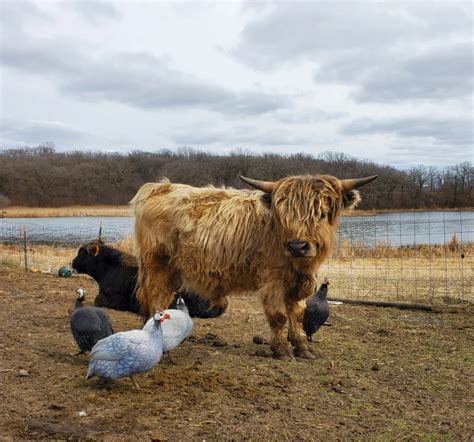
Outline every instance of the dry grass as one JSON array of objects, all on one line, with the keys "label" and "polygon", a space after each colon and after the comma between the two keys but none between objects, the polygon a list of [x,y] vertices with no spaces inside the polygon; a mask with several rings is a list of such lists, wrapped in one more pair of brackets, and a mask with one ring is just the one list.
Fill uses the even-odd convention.
[{"label": "dry grass", "polygon": [[[473,287],[474,283],[474,243],[461,245],[455,235],[447,245],[420,245],[416,247],[395,247],[379,246],[372,249],[360,246],[351,246],[343,242],[334,252],[332,257],[326,261],[319,272],[319,278],[328,277],[330,281],[330,295],[334,297],[407,302],[421,302],[435,304],[447,298],[474,301]],[[56,275],[59,268],[70,263],[76,254],[78,248],[58,247],[36,245],[28,248],[28,268],[32,271],[50,272]],[[0,245],[0,264],[15,267],[24,267],[24,251],[20,245]],[[116,244],[123,250],[133,254],[133,237],[128,237]]]},{"label": "dry grass", "polygon": [[474,270],[474,241],[462,245],[454,233],[447,245],[426,245],[391,247],[382,245],[372,248],[359,244],[351,246],[348,241],[342,241],[319,271],[320,277],[328,277],[331,283],[330,289],[333,296],[372,300],[436,303],[446,297],[473,301]]},{"label": "dry grass", "polygon": [[343,214],[345,216],[372,216],[384,213],[388,213],[413,212],[429,212],[438,210],[447,211],[451,211],[456,212],[460,210],[465,211],[474,211],[474,207],[456,208],[434,208],[403,208],[395,209],[371,209],[365,210],[361,209],[349,210],[345,210]]},{"label": "dry grass", "polygon": [[370,258],[415,258],[419,257],[428,258],[442,258],[446,257],[455,258],[461,258],[462,255],[467,256],[474,254],[474,242],[470,242],[462,244],[455,233],[451,237],[450,241],[446,245],[426,244],[418,244],[415,246],[403,246],[395,247],[383,244],[379,244],[375,247],[369,247],[361,242],[355,242],[351,244],[349,240],[343,240],[337,245],[332,254],[332,258],[339,259]]},{"label": "dry grass", "polygon": [[417,302],[435,304],[447,298],[474,301],[472,289],[474,280],[473,276],[474,261],[472,257],[463,260],[459,258],[449,257],[409,257],[387,258],[376,258],[330,259],[322,267],[319,272],[320,277],[328,277],[330,284],[330,292],[333,297],[404,302]]},{"label": "dry grass", "polygon": [[[96,206],[73,206],[49,208],[41,208],[13,206],[0,210],[0,216],[3,212],[3,217],[10,218],[65,217],[82,216],[129,216],[129,205],[116,205],[114,206],[102,205]],[[383,213],[420,211],[419,212],[429,211],[429,209],[395,209],[373,210],[357,210],[349,210],[344,212],[344,216],[371,216]],[[460,209],[441,209],[445,211],[450,210],[456,211]],[[461,210],[474,210],[473,208],[464,208]]]},{"label": "dry grass", "polygon": [[[27,262],[29,270],[35,272],[46,272],[56,274],[60,267],[69,265],[72,260],[76,255],[78,248],[50,246],[51,245],[33,245],[27,247]],[[0,265],[25,268],[25,255],[23,246],[6,244],[0,244]]]},{"label": "dry grass", "polygon": [[74,206],[66,207],[46,208],[24,207],[13,206],[3,209],[3,217],[10,218],[36,218],[59,217],[74,217],[97,216],[115,217],[118,216],[130,216],[130,211],[129,206],[126,205],[122,206],[116,205],[118,206]]}]

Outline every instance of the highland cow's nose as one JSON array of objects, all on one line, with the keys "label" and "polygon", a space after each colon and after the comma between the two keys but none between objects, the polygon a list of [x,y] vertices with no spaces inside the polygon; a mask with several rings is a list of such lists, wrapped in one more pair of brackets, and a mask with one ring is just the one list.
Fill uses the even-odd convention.
[{"label": "highland cow's nose", "polygon": [[298,240],[294,240],[289,242],[288,242],[287,246],[290,253],[294,256],[301,257],[305,256],[310,247],[309,243],[306,241]]}]

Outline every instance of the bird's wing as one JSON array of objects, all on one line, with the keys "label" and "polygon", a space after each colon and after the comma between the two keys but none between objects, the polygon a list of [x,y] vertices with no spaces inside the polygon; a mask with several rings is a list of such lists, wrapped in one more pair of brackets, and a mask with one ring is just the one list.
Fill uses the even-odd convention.
[{"label": "bird's wing", "polygon": [[75,330],[80,333],[84,333],[99,332],[101,328],[100,323],[96,315],[93,311],[85,309],[81,309],[74,312],[71,318],[71,323]]},{"label": "bird's wing", "polygon": [[166,310],[165,312],[169,314],[170,318],[166,320],[161,324],[163,335],[165,338],[171,336],[180,336],[186,333],[187,326],[191,320],[188,314],[178,310]]},{"label": "bird's wing", "polygon": [[91,351],[91,358],[98,360],[107,360],[112,361],[119,360],[128,355],[139,345],[143,343],[143,339],[147,337],[135,332],[140,332],[138,329],[126,332],[119,332],[97,342]]},{"label": "bird's wing", "polygon": [[102,309],[95,307],[93,308],[96,315],[100,324],[101,331],[105,331],[109,333],[109,334],[113,334],[113,331],[109,316]]}]

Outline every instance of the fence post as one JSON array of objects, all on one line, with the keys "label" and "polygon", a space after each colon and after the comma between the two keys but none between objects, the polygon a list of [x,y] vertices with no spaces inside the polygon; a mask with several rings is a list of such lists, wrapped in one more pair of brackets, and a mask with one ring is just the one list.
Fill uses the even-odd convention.
[{"label": "fence post", "polygon": [[101,240],[102,230],[102,221],[100,221],[99,230],[98,240],[100,241]]},{"label": "fence post", "polygon": [[26,227],[23,227],[23,236],[24,254],[24,263],[25,271],[29,270],[28,269],[28,264],[27,245],[27,236]]}]

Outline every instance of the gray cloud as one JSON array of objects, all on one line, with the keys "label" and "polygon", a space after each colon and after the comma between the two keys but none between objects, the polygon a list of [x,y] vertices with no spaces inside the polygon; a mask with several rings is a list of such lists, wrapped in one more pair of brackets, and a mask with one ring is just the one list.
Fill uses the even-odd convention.
[{"label": "gray cloud", "polygon": [[381,63],[379,68],[369,73],[361,82],[360,88],[355,94],[355,98],[359,101],[375,101],[379,102],[396,101],[407,99],[448,99],[468,97],[472,95],[474,69],[473,71],[472,44],[467,42],[464,43],[455,43],[430,49],[404,60],[393,61],[385,63]]},{"label": "gray cloud", "polygon": [[266,147],[304,146],[313,141],[313,137],[304,134],[296,133],[294,130],[281,128],[258,128],[253,125],[238,125],[231,128],[217,127],[213,125],[202,122],[201,124],[193,125],[186,127],[176,127],[168,131],[168,135],[177,145],[198,146],[202,146],[210,144],[215,144],[223,148],[239,147],[243,146]]},{"label": "gray cloud", "polygon": [[419,164],[428,165],[437,165],[441,167],[445,167],[449,164],[454,164],[472,160],[473,154],[472,148],[464,146],[451,146],[443,148],[434,149],[429,143],[407,143],[403,144],[399,142],[389,147],[388,151],[380,158],[380,162],[384,162],[401,169],[412,167]]},{"label": "gray cloud", "polygon": [[202,108],[228,115],[258,115],[291,105],[289,99],[280,95],[270,94],[257,89],[235,92],[176,70],[170,66],[167,59],[141,53],[124,53],[120,52],[92,55],[89,47],[83,43],[80,47],[74,42],[65,38],[55,38],[34,41],[17,35],[15,39],[6,42],[0,54],[0,62],[7,66],[35,75],[40,75],[55,82],[61,91],[77,98],[87,101],[111,101],[146,110],[176,108]]},{"label": "gray cloud", "polygon": [[474,142],[472,121],[469,119],[442,119],[420,118],[401,118],[388,121],[379,121],[368,119],[362,119],[353,121],[342,128],[341,133],[345,135],[388,134],[396,135],[401,138],[421,138],[432,139],[437,142],[446,145],[470,146],[472,148]]},{"label": "gray cloud", "polygon": [[51,24],[53,21],[51,17],[33,2],[29,1],[0,1],[0,27],[2,31],[2,37],[7,36],[7,32],[18,32],[23,30],[27,26],[33,26],[38,23],[43,24]]},{"label": "gray cloud", "polygon": [[192,125],[188,127],[175,127],[169,130],[167,134],[176,145],[187,146],[204,146],[216,143],[222,143],[225,138],[230,134],[221,127],[215,127],[215,125],[205,124],[206,123],[199,125]]},{"label": "gray cloud", "polygon": [[400,3],[358,2],[344,3],[276,3],[269,13],[260,15],[243,28],[238,46],[231,54],[254,68],[266,70],[297,62],[311,62],[315,67],[315,81],[344,83],[355,86],[355,98],[360,101],[390,101],[415,98],[438,99],[442,98],[465,97],[472,92],[472,6],[466,3],[455,2],[445,3],[438,2]]},{"label": "gray cloud", "polygon": [[[56,121],[40,121],[36,120],[20,121],[16,121],[5,119],[0,120],[0,121],[0,136],[1,144],[5,145],[37,145],[42,142],[52,141],[56,144],[58,148],[78,148],[93,144],[100,144],[105,140],[70,125]],[[73,139],[75,144],[71,144]]]},{"label": "gray cloud", "polygon": [[69,7],[86,21],[95,24],[99,24],[105,20],[114,19],[119,18],[119,14],[114,4],[109,1],[93,0],[84,0],[78,1],[68,2],[65,4],[60,5]]},{"label": "gray cloud", "polygon": [[280,121],[284,123],[293,124],[297,124],[320,123],[341,118],[342,117],[347,116],[347,113],[341,112],[327,112],[316,108],[312,109],[308,108],[301,108],[303,109],[280,110],[275,113],[275,118]]},{"label": "gray cloud", "polygon": [[88,101],[108,100],[147,110],[167,108],[203,108],[225,114],[231,114],[254,115],[268,112],[289,105],[288,100],[282,97],[272,95],[259,91],[252,91],[234,92],[192,77],[170,67],[165,60],[146,55],[140,56],[135,54],[117,53],[112,55],[107,55],[88,63],[89,68],[81,71],[66,80],[62,80],[62,90],[68,93]]}]

